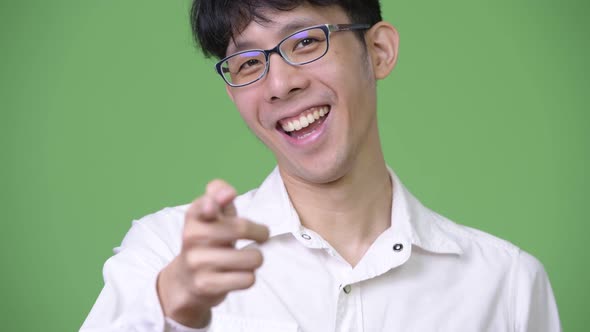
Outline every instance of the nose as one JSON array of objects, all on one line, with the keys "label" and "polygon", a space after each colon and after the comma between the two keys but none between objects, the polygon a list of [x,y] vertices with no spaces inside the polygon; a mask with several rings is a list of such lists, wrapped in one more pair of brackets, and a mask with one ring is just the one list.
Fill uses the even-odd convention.
[{"label": "nose", "polygon": [[269,66],[265,81],[266,87],[265,91],[267,101],[272,102],[276,102],[280,100],[286,100],[299,93],[309,86],[309,80],[301,66],[295,66],[288,63],[277,53],[269,55]]}]

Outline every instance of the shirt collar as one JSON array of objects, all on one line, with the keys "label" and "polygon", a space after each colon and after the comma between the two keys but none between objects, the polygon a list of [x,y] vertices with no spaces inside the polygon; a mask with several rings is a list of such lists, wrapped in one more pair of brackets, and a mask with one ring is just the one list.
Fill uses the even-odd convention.
[{"label": "shirt collar", "polygon": [[412,244],[430,252],[444,254],[462,254],[463,252],[458,242],[454,239],[453,234],[446,229],[446,222],[443,217],[439,215],[422,205],[420,201],[414,197],[402,183],[392,169],[388,168],[393,184],[392,225],[390,229],[395,232],[396,224],[403,231],[407,228],[410,236]]},{"label": "shirt collar", "polygon": [[[461,254],[462,250],[458,243],[445,228],[440,216],[422,205],[404,186],[392,169],[388,168],[393,185],[393,196],[391,216],[392,220],[391,227],[381,236],[400,238],[408,238],[411,243],[423,249],[434,253],[449,254]],[[285,234],[291,233],[298,238],[304,230],[289,197],[277,166],[259,187],[246,195],[251,195],[251,199],[240,214],[244,217],[258,223],[262,223],[269,227],[271,238]],[[237,248],[244,247],[253,241],[242,241],[237,242]]]},{"label": "shirt collar", "polygon": [[289,197],[279,172],[278,167],[275,168],[257,190],[248,193],[252,195],[251,199],[241,214],[242,216],[255,222],[263,224],[269,227],[270,234],[270,238],[288,233],[294,233],[303,228]]}]

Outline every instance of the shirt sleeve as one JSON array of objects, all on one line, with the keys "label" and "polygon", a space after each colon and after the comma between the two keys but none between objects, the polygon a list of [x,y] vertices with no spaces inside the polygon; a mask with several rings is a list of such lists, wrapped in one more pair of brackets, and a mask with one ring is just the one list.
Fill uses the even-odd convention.
[{"label": "shirt sleeve", "polygon": [[515,295],[515,331],[522,332],[557,332],[561,331],[561,326],[557,307],[552,289],[547,275],[541,263],[535,258],[524,251],[520,251],[516,271],[514,297]]},{"label": "shirt sleeve", "polygon": [[157,292],[156,283],[159,272],[176,256],[180,247],[180,240],[182,225],[178,226],[178,221],[159,218],[151,216],[135,222],[125,237],[120,247],[114,249],[115,255],[108,259],[103,268],[104,286],[98,298],[80,330],[82,332],[109,331],[121,331],[150,332],[155,331],[178,332],[208,332],[208,327],[201,329],[194,329],[186,327],[168,318],[164,317]]}]

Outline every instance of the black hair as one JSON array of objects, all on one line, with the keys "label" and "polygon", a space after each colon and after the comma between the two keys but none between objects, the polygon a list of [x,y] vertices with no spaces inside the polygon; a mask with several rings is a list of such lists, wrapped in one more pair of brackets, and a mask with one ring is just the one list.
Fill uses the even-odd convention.
[{"label": "black hair", "polygon": [[[209,57],[214,56],[220,59],[224,57],[229,43],[234,34],[239,33],[252,21],[261,22],[267,22],[272,21],[263,15],[263,11],[269,9],[273,10],[286,11],[292,10],[305,3],[320,7],[325,6],[339,6],[346,12],[352,23],[368,24],[373,25],[381,20],[381,14],[379,0],[194,0],[190,12],[190,21],[195,42],[199,45],[205,56]],[[357,35],[363,40],[363,30]],[[329,22],[333,23],[343,23],[341,22]]]}]

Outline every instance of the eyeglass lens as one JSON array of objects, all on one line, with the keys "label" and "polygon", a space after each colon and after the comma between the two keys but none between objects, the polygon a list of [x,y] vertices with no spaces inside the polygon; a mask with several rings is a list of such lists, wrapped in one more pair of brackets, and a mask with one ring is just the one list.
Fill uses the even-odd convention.
[{"label": "eyeglass lens", "polygon": [[[290,64],[297,65],[308,63],[316,60],[323,56],[327,51],[328,43],[326,32],[320,28],[312,28],[306,30],[300,31],[284,39],[279,46],[279,50],[283,58]],[[221,65],[221,69],[225,79],[230,83],[234,85],[243,85],[255,81],[265,74],[267,63],[267,58],[263,51],[254,50],[239,53],[225,60]]]}]

